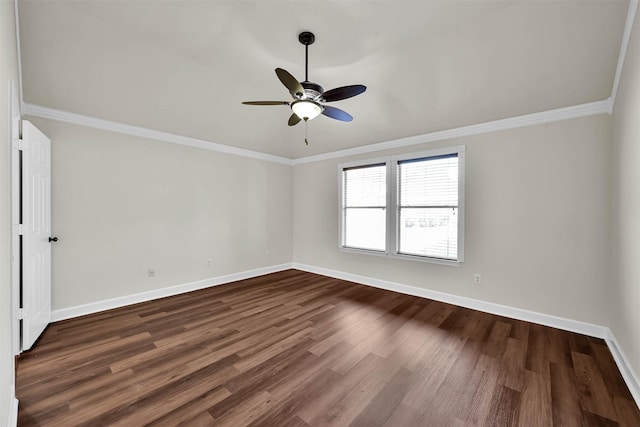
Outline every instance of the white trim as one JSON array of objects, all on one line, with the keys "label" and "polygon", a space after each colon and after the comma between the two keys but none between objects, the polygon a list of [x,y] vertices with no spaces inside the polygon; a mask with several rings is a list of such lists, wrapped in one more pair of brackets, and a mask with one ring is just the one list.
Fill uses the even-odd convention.
[{"label": "white trim", "polygon": [[11,302],[10,308],[12,337],[11,342],[12,354],[17,356],[20,352],[21,346],[20,340],[21,324],[16,314],[19,309],[20,303],[19,296],[21,291],[20,278],[21,253],[20,242],[20,196],[21,192],[20,181],[20,158],[19,151],[16,146],[20,137],[20,102],[16,90],[14,81],[10,78],[9,85],[9,93],[10,95],[9,106],[10,115],[9,138],[11,145],[9,170],[10,168],[10,198],[11,235],[10,250],[11,263],[10,266],[11,282],[10,295]]},{"label": "white trim", "polygon": [[625,355],[622,349],[614,335],[609,329],[605,339],[616,363],[637,405],[640,407],[640,380],[629,363],[629,359]]},{"label": "white trim", "polygon": [[466,146],[461,146],[462,148],[458,151],[459,169],[459,178],[458,185],[459,183],[458,194],[459,201],[458,218],[459,223],[458,230],[458,262],[464,262],[465,247],[466,203],[466,197],[465,193],[466,183]]},{"label": "white trim", "polygon": [[9,427],[17,427],[19,401],[15,398],[15,387],[11,385],[10,389],[8,407],[8,413],[7,424],[5,424]]},{"label": "white trim", "polygon": [[404,147],[485,133],[522,127],[553,122],[601,114],[610,113],[610,100],[600,101],[551,110],[466,126],[383,142],[296,159],[292,160],[292,165],[296,165],[379,151]]},{"label": "white trim", "polygon": [[[339,182],[338,187],[339,198],[338,209],[339,216],[338,220],[339,228],[339,249],[344,250],[354,250],[363,253],[372,253],[376,255],[386,256],[388,253],[388,244],[385,244],[385,248],[381,250],[377,249],[350,247],[345,246],[345,210],[343,205],[345,196],[344,192],[345,184],[344,180],[345,176],[345,169],[357,168],[380,167],[385,167],[386,189],[392,184],[388,157],[383,158],[370,159],[354,162],[345,163],[338,165],[338,178]],[[386,191],[385,212],[387,234],[385,240],[389,242],[389,206],[391,206],[391,200],[389,195],[389,191]]]},{"label": "white trim", "polygon": [[[391,157],[386,160],[386,204],[387,208],[386,219],[386,236],[385,255],[390,256],[397,254],[398,248],[399,233],[398,220],[398,209],[397,205],[398,197],[398,190],[399,180],[397,174],[397,163],[395,158]],[[342,206],[343,200],[340,201]],[[341,219],[344,221],[344,217]]]},{"label": "white trim", "polygon": [[208,141],[96,118],[27,103],[22,104],[23,114],[53,120],[151,139],[235,155],[292,166],[307,163],[398,148],[497,131],[516,128],[607,113],[611,113],[611,98],[605,100],[492,121],[383,142],[295,159],[291,159]]},{"label": "white trim", "polygon": [[291,165],[291,160],[287,158],[222,144],[190,137],[178,135],[136,126],[110,121],[31,104],[23,103],[23,114],[48,119],[104,130],[182,145],[250,158],[287,165]]},{"label": "white trim", "polygon": [[625,25],[621,43],[620,49],[614,81],[610,98],[610,109],[609,114],[612,114],[615,105],[615,101],[620,80],[623,69],[625,59],[632,30],[637,7],[638,5],[638,0],[631,0],[629,3]]},{"label": "white trim", "polygon": [[59,321],[72,318],[130,305],[185,293],[201,289],[212,287],[236,281],[243,280],[293,268],[291,263],[283,264],[260,268],[252,270],[220,276],[202,280],[129,295],[114,298],[52,311],[52,322]]},{"label": "white trim", "polygon": [[604,339],[608,336],[608,328],[602,326],[574,320],[498,304],[442,292],[384,280],[298,263],[294,262],[292,268],[304,271],[340,279],[378,288],[434,300],[493,314],[543,325]]}]

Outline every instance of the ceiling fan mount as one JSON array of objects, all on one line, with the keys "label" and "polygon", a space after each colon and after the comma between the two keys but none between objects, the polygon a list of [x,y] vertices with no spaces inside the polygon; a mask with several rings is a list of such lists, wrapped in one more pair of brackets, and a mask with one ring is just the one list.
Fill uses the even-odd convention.
[{"label": "ceiling fan mount", "polygon": [[246,105],[289,105],[293,112],[288,122],[289,126],[294,126],[302,120],[307,121],[312,119],[321,114],[334,119],[347,122],[352,121],[353,117],[345,111],[334,107],[321,104],[321,103],[337,101],[349,98],[365,92],[367,86],[361,85],[355,85],[339,87],[325,92],[322,86],[308,80],[308,47],[315,42],[315,35],[307,30],[298,35],[299,42],[305,46],[305,81],[299,81],[289,72],[281,68],[275,68],[276,75],[289,91],[293,99],[292,101],[247,101],[242,103]]},{"label": "ceiling fan mount", "polygon": [[315,41],[315,36],[312,32],[306,31],[304,31],[299,34],[298,38],[300,43],[306,46],[313,44]]}]

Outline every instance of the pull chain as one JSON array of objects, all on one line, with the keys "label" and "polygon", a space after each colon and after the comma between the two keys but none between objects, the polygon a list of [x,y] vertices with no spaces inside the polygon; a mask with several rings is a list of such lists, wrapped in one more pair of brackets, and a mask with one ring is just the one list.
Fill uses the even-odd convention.
[{"label": "pull chain", "polygon": [[309,146],[308,145],[308,130],[307,126],[308,118],[306,118],[304,119],[305,135],[305,145]]}]

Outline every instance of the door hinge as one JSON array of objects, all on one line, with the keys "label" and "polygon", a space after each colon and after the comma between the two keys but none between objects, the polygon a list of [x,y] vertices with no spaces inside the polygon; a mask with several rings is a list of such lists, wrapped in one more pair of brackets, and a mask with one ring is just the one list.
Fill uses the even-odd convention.
[{"label": "door hinge", "polygon": [[25,141],[22,139],[14,139],[13,142],[13,148],[20,151],[24,151],[25,149]]},{"label": "door hinge", "polygon": [[24,229],[23,224],[17,224],[16,226],[16,230],[18,235],[22,236],[24,232]]},{"label": "door hinge", "polygon": [[23,308],[19,308],[17,311],[17,316],[18,320],[22,320],[29,316],[28,315],[27,309]]}]

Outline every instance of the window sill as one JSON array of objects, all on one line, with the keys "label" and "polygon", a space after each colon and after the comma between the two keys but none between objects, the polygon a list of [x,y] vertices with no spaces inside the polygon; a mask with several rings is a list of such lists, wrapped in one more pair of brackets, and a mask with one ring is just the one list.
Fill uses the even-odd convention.
[{"label": "window sill", "polygon": [[341,246],[339,249],[343,252],[367,255],[371,255],[379,257],[392,258],[390,259],[408,260],[450,266],[460,266],[462,261],[454,260],[450,260],[435,258],[403,254],[389,253],[379,251],[355,248]]}]

